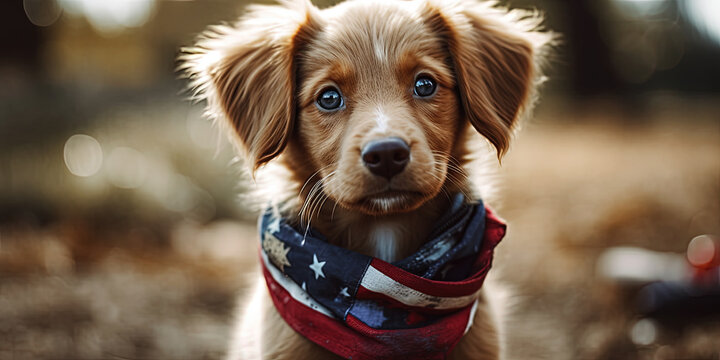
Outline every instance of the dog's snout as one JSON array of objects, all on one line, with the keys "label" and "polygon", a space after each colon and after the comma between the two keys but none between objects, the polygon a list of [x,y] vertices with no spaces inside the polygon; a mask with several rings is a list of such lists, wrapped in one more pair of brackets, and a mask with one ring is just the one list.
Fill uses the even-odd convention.
[{"label": "dog's snout", "polygon": [[392,137],[371,141],[365,145],[362,151],[361,156],[365,166],[375,175],[384,177],[389,180],[394,176],[403,171],[410,159],[410,148],[404,140],[396,137]]}]

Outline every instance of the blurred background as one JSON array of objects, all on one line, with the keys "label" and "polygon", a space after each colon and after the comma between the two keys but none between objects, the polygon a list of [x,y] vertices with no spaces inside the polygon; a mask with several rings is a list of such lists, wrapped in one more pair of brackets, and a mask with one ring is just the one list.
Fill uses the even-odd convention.
[{"label": "blurred background", "polygon": [[[187,101],[186,83],[175,70],[180,47],[188,45],[206,25],[233,20],[243,11],[246,0],[5,0],[0,2],[0,315],[0,359],[217,359],[223,356],[229,337],[236,297],[248,289],[256,263],[255,216],[241,195],[252,185],[227,142],[202,116],[202,105]],[[564,34],[539,105],[503,164],[499,200],[491,204],[509,223],[509,235],[499,248],[495,264],[514,294],[514,317],[508,329],[512,359],[720,359],[720,303],[717,299],[720,222],[720,0],[514,0],[501,3],[544,11],[547,27]],[[335,1],[314,1],[321,7]]]}]

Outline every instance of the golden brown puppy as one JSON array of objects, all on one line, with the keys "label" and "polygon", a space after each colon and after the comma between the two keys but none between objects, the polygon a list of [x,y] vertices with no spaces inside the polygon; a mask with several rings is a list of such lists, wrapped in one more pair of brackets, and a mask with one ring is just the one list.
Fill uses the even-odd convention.
[{"label": "golden brown puppy", "polygon": [[[285,170],[283,175],[272,174],[279,186],[264,185],[277,211],[289,223],[303,229],[311,226],[333,244],[389,262],[407,257],[422,245],[436,220],[450,208],[451,194],[461,193],[471,202],[477,195],[465,169],[469,153],[468,144],[476,131],[493,146],[498,158],[505,153],[519,118],[531,107],[534,90],[540,79],[539,64],[553,36],[538,30],[540,20],[536,14],[499,8],[489,2],[416,0],[350,1],[322,10],[307,1],[299,0],[272,6],[253,6],[236,25],[211,27],[182,58],[200,98],[208,100],[208,115],[229,126],[253,171],[274,165]],[[263,280],[246,306],[228,357],[234,359],[329,359],[338,357],[295,332],[276,311]],[[471,328],[448,355],[455,359],[499,359],[501,347],[495,313],[483,288],[477,295],[477,308]]]}]

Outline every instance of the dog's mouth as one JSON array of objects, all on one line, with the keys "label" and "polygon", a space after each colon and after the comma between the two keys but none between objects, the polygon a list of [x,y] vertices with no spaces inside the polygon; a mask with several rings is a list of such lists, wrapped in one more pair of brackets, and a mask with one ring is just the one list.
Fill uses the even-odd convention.
[{"label": "dog's mouth", "polygon": [[375,215],[406,212],[413,210],[422,204],[427,195],[417,191],[391,190],[386,190],[368,195],[355,202],[352,206],[366,213]]}]

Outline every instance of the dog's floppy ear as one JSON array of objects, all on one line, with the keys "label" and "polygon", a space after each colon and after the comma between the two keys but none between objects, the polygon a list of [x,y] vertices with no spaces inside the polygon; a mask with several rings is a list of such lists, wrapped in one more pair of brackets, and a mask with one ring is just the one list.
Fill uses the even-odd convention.
[{"label": "dog's floppy ear", "polygon": [[535,14],[520,10],[508,10],[495,7],[495,2],[426,0],[423,11],[426,22],[446,40],[456,75],[458,89],[464,112],[475,129],[492,143],[500,158],[508,149],[513,127],[531,99],[532,89],[540,77],[538,65],[554,35],[536,30],[542,20]]},{"label": "dog's floppy ear", "polygon": [[233,128],[246,155],[248,163],[255,170],[281,153],[292,133],[295,111],[295,60],[298,50],[309,37],[313,27],[313,13],[318,10],[307,0],[286,1],[277,6],[251,6],[244,17],[232,26],[214,26],[203,33],[194,47],[184,49],[180,57],[181,67],[191,80],[196,98],[208,100],[208,115]]}]

